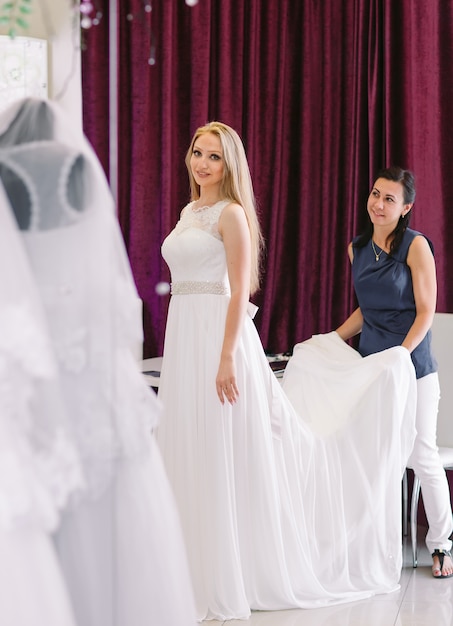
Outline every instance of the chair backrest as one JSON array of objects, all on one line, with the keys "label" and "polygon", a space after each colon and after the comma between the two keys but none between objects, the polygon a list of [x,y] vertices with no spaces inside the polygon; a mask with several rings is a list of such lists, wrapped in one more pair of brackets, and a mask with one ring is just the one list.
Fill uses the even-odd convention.
[{"label": "chair backrest", "polygon": [[448,447],[453,447],[453,314],[449,313],[435,313],[432,328],[432,348],[437,361],[441,392],[441,397],[439,407],[437,435],[437,442],[439,446]]}]

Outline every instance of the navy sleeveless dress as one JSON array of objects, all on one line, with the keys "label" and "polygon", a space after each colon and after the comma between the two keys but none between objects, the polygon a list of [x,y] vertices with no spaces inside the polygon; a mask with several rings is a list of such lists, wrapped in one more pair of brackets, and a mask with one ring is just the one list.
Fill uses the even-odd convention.
[{"label": "navy sleeveless dress", "polygon": [[[352,268],[354,287],[363,318],[363,325],[358,348],[361,355],[366,356],[396,346],[401,345],[415,319],[416,311],[411,272],[407,262],[408,250],[415,237],[423,234],[408,228],[405,233],[398,251],[392,256],[383,251],[377,262],[370,242],[360,248],[355,245],[357,238],[353,240],[353,250],[354,254]],[[431,332],[430,330],[421,342],[412,352],[411,356],[416,372],[416,377],[420,378],[437,371],[437,364],[431,350]],[[433,246],[430,240],[426,238],[432,250]]]}]

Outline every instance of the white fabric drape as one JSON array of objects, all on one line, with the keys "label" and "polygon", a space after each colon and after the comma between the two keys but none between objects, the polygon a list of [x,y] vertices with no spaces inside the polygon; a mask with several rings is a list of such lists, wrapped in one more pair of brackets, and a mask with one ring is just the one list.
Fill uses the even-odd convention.
[{"label": "white fabric drape", "polygon": [[283,390],[269,366],[251,317],[246,316],[235,356],[239,400],[233,405],[220,403],[215,389],[229,299],[229,289],[224,245],[215,227],[225,203],[218,203],[194,214],[189,204],[182,212],[180,221],[164,242],[161,250],[171,270],[174,289],[169,308],[159,393],[165,411],[158,429],[158,440],[180,511],[194,584],[198,619],[246,619],[251,611],[320,606],[351,601],[397,589],[402,566],[401,517],[401,477],[414,440],[416,389],[415,373],[408,350],[398,347],[363,359],[334,333],[315,337],[297,347],[284,375]]}]

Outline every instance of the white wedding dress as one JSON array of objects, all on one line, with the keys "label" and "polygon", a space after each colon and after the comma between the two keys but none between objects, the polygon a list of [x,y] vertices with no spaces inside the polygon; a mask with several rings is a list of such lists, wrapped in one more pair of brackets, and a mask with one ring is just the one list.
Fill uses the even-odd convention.
[{"label": "white wedding dress", "polygon": [[158,429],[158,440],[180,511],[195,591],[197,619],[247,619],[251,611],[324,606],[397,590],[402,566],[401,509],[401,477],[414,440],[416,384],[409,352],[399,347],[363,359],[334,333],[317,336],[297,347],[285,373],[284,392],[268,365],[252,319],[246,317],[236,356],[239,401],[234,405],[219,403],[215,384],[229,298],[225,250],[216,226],[226,201],[197,211],[187,204],[176,227],[163,243],[162,251],[173,276],[159,393],[165,411]]},{"label": "white wedding dress", "polygon": [[69,438],[56,384],[56,367],[42,310],[16,224],[7,204],[5,193],[0,181],[0,591],[0,623],[6,626],[75,626],[71,605],[51,537],[60,520],[62,511],[68,500],[84,484],[76,451]]},{"label": "white wedding dress", "polygon": [[[56,104],[27,99],[17,105],[4,134],[0,136],[0,173],[8,196],[11,213],[15,215],[46,319],[69,435],[79,456],[84,488],[71,492],[59,523],[54,526],[55,544],[78,626],[192,626],[195,622],[193,594],[177,510],[153,433],[159,418],[160,406],[155,393],[147,387],[138,366],[142,339],[141,308],[106,180],[99,164],[84,138],[73,134]],[[43,618],[39,625],[57,626]]]}]

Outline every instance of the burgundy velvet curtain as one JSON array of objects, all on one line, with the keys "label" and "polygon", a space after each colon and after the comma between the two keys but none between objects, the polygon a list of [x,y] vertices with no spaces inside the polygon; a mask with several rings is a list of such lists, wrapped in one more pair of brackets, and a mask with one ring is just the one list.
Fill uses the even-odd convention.
[{"label": "burgundy velvet curtain", "polygon": [[[267,246],[261,290],[253,300],[261,307],[255,320],[264,345],[270,351],[285,351],[312,334],[332,330],[350,313],[354,305],[346,246],[364,223],[368,190],[378,168],[394,163],[414,170],[418,184],[412,226],[426,233],[435,244],[439,284],[438,311],[453,311],[453,287],[451,282],[453,218],[448,199],[453,196],[453,115],[453,3],[444,1],[390,0],[201,0],[192,8],[182,0],[153,0],[150,13],[139,0],[120,0],[119,5],[119,216],[139,292],[144,302],[145,356],[161,354],[168,298],[156,295],[155,284],[170,277],[160,254],[160,244],[175,223],[190,193],[183,159],[195,127],[215,118],[233,126],[244,137]],[[105,165],[108,154],[107,42],[108,18],[106,14],[101,24],[87,33],[83,64],[84,128]],[[156,63],[148,65],[151,43],[155,43]]]}]

